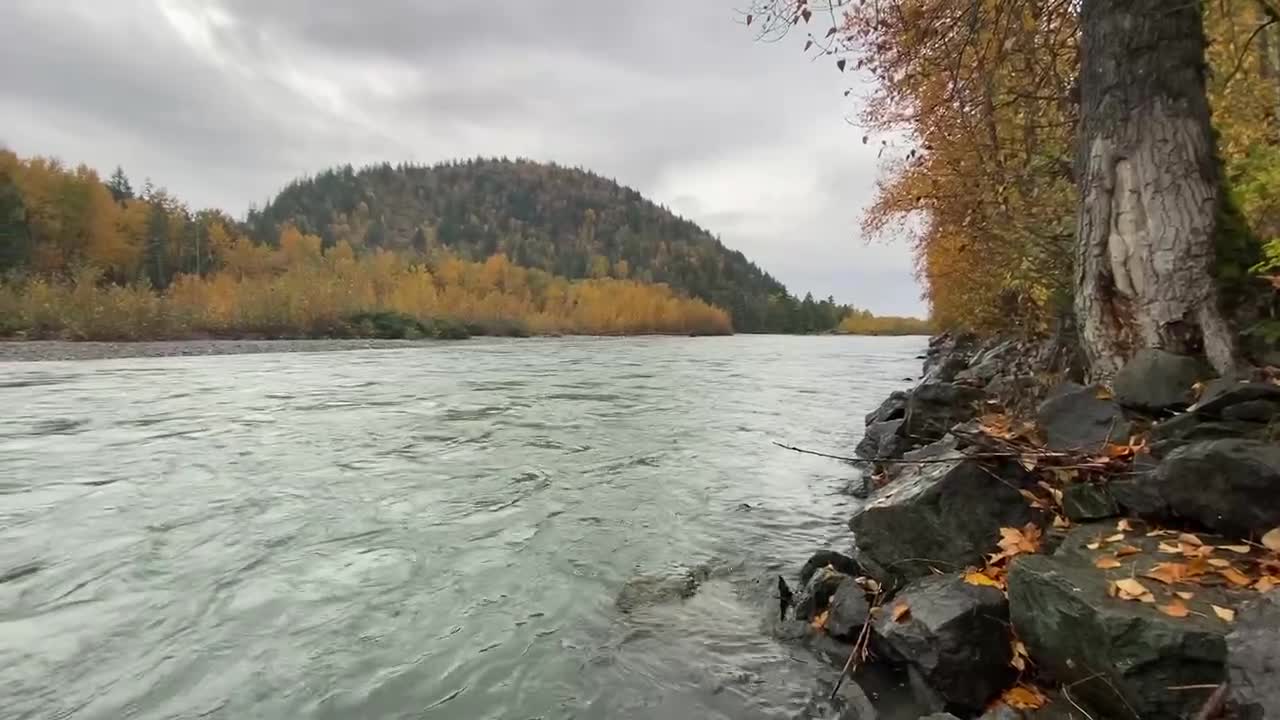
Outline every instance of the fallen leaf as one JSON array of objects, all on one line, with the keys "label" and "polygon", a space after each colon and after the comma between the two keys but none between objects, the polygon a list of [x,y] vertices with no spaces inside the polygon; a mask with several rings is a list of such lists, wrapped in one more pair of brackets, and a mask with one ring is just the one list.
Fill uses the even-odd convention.
[{"label": "fallen leaf", "polygon": [[1102,555],[1094,563],[1096,568],[1103,569],[1113,569],[1122,567],[1122,563],[1114,556],[1110,555]]},{"label": "fallen leaf", "polygon": [[1229,567],[1218,572],[1232,584],[1238,587],[1246,587],[1254,583],[1251,579],[1235,568]]},{"label": "fallen leaf", "polygon": [[1235,611],[1231,609],[1226,608],[1215,605],[1210,605],[1217,616],[1225,622],[1230,623],[1234,622],[1235,618]]},{"label": "fallen leaf", "polygon": [[1104,542],[1109,542],[1107,543],[1123,541],[1126,537],[1124,533],[1117,533],[1104,538]]},{"label": "fallen leaf", "polygon": [[1191,600],[1194,596],[1194,592],[1184,591],[1178,591],[1174,594],[1184,600]]},{"label": "fallen leaf", "polygon": [[1029,654],[1024,644],[1015,638],[1011,642],[1011,656],[1010,665],[1020,672],[1024,672],[1028,666],[1029,658]]},{"label": "fallen leaf", "polygon": [[1143,596],[1150,594],[1147,588],[1134,578],[1125,578],[1114,582],[1120,599],[1138,599]]},{"label": "fallen leaf", "polygon": [[1269,592],[1277,586],[1277,582],[1269,576],[1265,576],[1252,586],[1260,592],[1264,593]]},{"label": "fallen leaf", "polygon": [[1071,522],[1064,516],[1056,513],[1053,517],[1052,524],[1055,529],[1065,529],[1071,527]]},{"label": "fallen leaf", "polygon": [[1107,590],[1107,596],[1113,598],[1118,597],[1119,592],[1116,581],[1108,581]]},{"label": "fallen leaf", "polygon": [[1126,545],[1116,548],[1115,552],[1117,556],[1122,557],[1141,553],[1142,551],[1140,548],[1129,545]]},{"label": "fallen leaf", "polygon": [[1117,524],[1116,531],[1132,531],[1133,528],[1128,519],[1121,519]]},{"label": "fallen leaf", "polygon": [[1148,592],[1137,598],[1137,600],[1143,603],[1150,604],[1154,604],[1156,601],[1154,594],[1150,592]]},{"label": "fallen leaf", "polygon": [[1100,386],[1096,391],[1096,395],[1097,399],[1102,400],[1110,400],[1114,398],[1113,394],[1108,388]]},{"label": "fallen leaf", "polygon": [[1174,618],[1185,618],[1191,613],[1186,605],[1179,600],[1175,600],[1166,605],[1162,605],[1157,608],[1162,613]]},{"label": "fallen leaf", "polygon": [[1143,574],[1142,576],[1157,580],[1167,585],[1171,585],[1184,579],[1187,573],[1187,566],[1181,563],[1171,563],[1167,562],[1157,564],[1150,570]]},{"label": "fallen leaf", "polygon": [[811,627],[816,630],[825,630],[829,616],[829,611],[824,611],[814,618],[811,623]]},{"label": "fallen leaf", "polygon": [[1039,481],[1038,485],[1049,493],[1056,503],[1060,505],[1063,499],[1063,491],[1055,487],[1044,481]]},{"label": "fallen leaf", "polygon": [[1101,546],[1101,539],[1097,539],[1087,544],[1086,547],[1091,550],[1098,550]]},{"label": "fallen leaf", "polygon": [[1047,704],[1048,698],[1036,688],[1020,684],[1005,691],[1001,696],[1001,700],[1010,707],[1016,710],[1036,710]]},{"label": "fallen leaf", "polygon": [[891,612],[891,618],[896,624],[904,621],[909,617],[910,609],[906,602],[898,602],[893,608]]},{"label": "fallen leaf", "polygon": [[1261,539],[1262,545],[1273,552],[1280,552],[1280,527],[1271,530],[1264,534]]},{"label": "fallen leaf", "polygon": [[1218,548],[1239,554],[1248,554],[1252,549],[1247,545],[1223,545]]},{"label": "fallen leaf", "polygon": [[1178,536],[1178,540],[1183,543],[1195,546],[1199,546],[1203,545],[1203,541],[1200,538],[1193,534],[1187,533],[1183,533]]},{"label": "fallen leaf", "polygon": [[1222,558],[1211,558],[1206,561],[1210,565],[1217,568],[1227,568],[1231,567],[1231,563],[1229,560]]},{"label": "fallen leaf", "polygon": [[1000,583],[984,573],[976,571],[967,572],[964,579],[966,583],[977,586],[1001,587]]},{"label": "fallen leaf", "polygon": [[1028,502],[1032,508],[1041,509],[1049,509],[1043,500],[1033,493],[1026,489],[1022,489],[1018,491]]},{"label": "fallen leaf", "polygon": [[1161,541],[1158,546],[1158,551],[1162,553],[1171,554],[1181,554],[1182,552],[1181,547],[1167,542]]}]

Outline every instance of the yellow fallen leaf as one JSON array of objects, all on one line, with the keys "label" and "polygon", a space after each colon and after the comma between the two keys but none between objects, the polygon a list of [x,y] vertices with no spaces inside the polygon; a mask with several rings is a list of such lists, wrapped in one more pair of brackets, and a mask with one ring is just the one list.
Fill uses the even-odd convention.
[{"label": "yellow fallen leaf", "polygon": [[1098,550],[1101,546],[1101,539],[1097,539],[1087,544],[1086,547],[1091,550]]},{"label": "yellow fallen leaf", "polygon": [[1005,691],[1001,696],[1001,700],[1010,707],[1016,710],[1036,710],[1047,704],[1048,698],[1036,688],[1026,685],[1017,685]]},{"label": "yellow fallen leaf", "polygon": [[1148,589],[1134,578],[1126,578],[1115,581],[1115,585],[1118,591],[1119,595],[1122,599],[1137,599],[1144,595],[1149,594]]},{"label": "yellow fallen leaf", "polygon": [[1225,622],[1230,623],[1234,622],[1235,618],[1235,611],[1231,609],[1226,608],[1215,605],[1210,605],[1217,616]]},{"label": "yellow fallen leaf", "polygon": [[909,617],[910,609],[906,602],[898,602],[893,608],[891,612],[891,618],[896,624],[904,621]]},{"label": "yellow fallen leaf", "polygon": [[1181,547],[1167,542],[1161,541],[1158,546],[1158,551],[1162,553],[1171,554],[1181,554],[1182,552]]},{"label": "yellow fallen leaf", "polygon": [[1156,599],[1153,593],[1148,592],[1137,598],[1138,601],[1147,604],[1152,604],[1156,603]]},{"label": "yellow fallen leaf", "polygon": [[1219,568],[1227,568],[1231,567],[1231,562],[1223,558],[1211,558],[1207,560],[1209,565]]},{"label": "yellow fallen leaf", "polygon": [[1262,545],[1268,549],[1275,552],[1280,552],[1280,526],[1269,531],[1262,536],[1261,541]]},{"label": "yellow fallen leaf", "polygon": [[1060,514],[1054,514],[1052,522],[1052,527],[1059,529],[1066,529],[1071,527],[1071,522],[1064,516]]},{"label": "yellow fallen leaf", "polygon": [[829,611],[824,611],[814,618],[811,623],[811,627],[816,630],[825,630],[829,616]]},{"label": "yellow fallen leaf", "polygon": [[1253,586],[1257,591],[1264,593],[1269,592],[1279,584],[1278,581],[1270,576],[1264,576]]},{"label": "yellow fallen leaf", "polygon": [[1137,547],[1129,545],[1124,545],[1116,548],[1115,552],[1117,556],[1122,557],[1142,553],[1141,549]]},{"label": "yellow fallen leaf", "polygon": [[1157,564],[1150,570],[1143,574],[1142,576],[1157,580],[1167,585],[1171,585],[1184,579],[1187,574],[1187,566],[1181,563],[1171,563],[1167,562]]},{"label": "yellow fallen leaf", "polygon": [[1128,519],[1121,519],[1117,524],[1116,531],[1132,531],[1133,528]]},{"label": "yellow fallen leaf", "polygon": [[1161,612],[1171,617],[1180,618],[1185,618],[1191,613],[1186,605],[1179,600],[1175,599],[1166,605],[1159,606],[1157,609]]},{"label": "yellow fallen leaf", "polygon": [[1185,591],[1178,591],[1174,594],[1184,600],[1191,600],[1195,595],[1193,592]]},{"label": "yellow fallen leaf", "polygon": [[1000,583],[984,573],[976,571],[971,571],[965,574],[964,579],[966,583],[977,586],[1000,587]]},{"label": "yellow fallen leaf", "polygon": [[1252,549],[1247,545],[1223,545],[1218,548],[1239,554],[1248,554]]},{"label": "yellow fallen leaf", "polygon": [[1246,587],[1254,583],[1253,581],[1238,570],[1229,567],[1218,572],[1232,584],[1238,587]]},{"label": "yellow fallen leaf", "polygon": [[1196,535],[1188,533],[1183,533],[1178,536],[1178,541],[1195,546],[1199,546],[1203,545],[1203,541]]},{"label": "yellow fallen leaf", "polygon": [[1113,569],[1122,567],[1122,563],[1114,556],[1110,555],[1102,555],[1094,563],[1096,568],[1103,569]]},{"label": "yellow fallen leaf", "polygon": [[1096,392],[1096,398],[1099,400],[1110,400],[1114,398],[1113,394],[1108,388],[1100,386]]}]

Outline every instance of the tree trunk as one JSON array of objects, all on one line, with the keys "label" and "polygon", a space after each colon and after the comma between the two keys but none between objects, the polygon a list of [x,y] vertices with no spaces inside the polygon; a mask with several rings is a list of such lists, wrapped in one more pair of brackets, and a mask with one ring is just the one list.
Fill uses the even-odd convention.
[{"label": "tree trunk", "polygon": [[1078,148],[1080,204],[1077,244],[1076,310],[1093,377],[1108,379],[1138,348],[1155,347],[1186,354],[1204,354],[1219,372],[1229,371],[1235,360],[1234,335],[1221,312],[1212,275],[1219,196],[1219,181],[1205,87],[1204,33],[1198,0],[1084,0],[1081,21],[1081,121]]}]

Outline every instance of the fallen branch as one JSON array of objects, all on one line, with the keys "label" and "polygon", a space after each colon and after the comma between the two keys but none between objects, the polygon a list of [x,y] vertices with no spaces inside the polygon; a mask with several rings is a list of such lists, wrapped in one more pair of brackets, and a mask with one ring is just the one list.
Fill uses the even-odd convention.
[{"label": "fallen branch", "polygon": [[1194,716],[1194,720],[1209,720],[1217,716],[1222,710],[1225,702],[1228,686],[1225,682],[1220,684],[1206,702],[1200,711]]},{"label": "fallen branch", "polygon": [[882,591],[877,591],[874,597],[866,620],[840,675],[837,680],[829,699],[834,700],[842,686],[845,679],[852,671],[856,671],[858,664],[869,656],[870,629],[876,610],[880,609]]},{"label": "fallen branch", "polygon": [[958,456],[939,458],[916,459],[896,458],[853,458],[825,453],[801,448],[774,441],[773,444],[781,448],[799,453],[854,463],[897,464],[933,464],[948,463],[966,459],[1013,459],[1020,456],[1015,453],[1000,452],[996,453],[978,453],[972,454],[962,453]]}]

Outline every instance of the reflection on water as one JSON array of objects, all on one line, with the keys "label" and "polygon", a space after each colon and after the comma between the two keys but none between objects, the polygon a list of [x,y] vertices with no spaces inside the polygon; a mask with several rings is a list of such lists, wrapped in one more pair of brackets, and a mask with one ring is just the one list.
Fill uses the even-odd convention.
[{"label": "reflection on water", "polygon": [[923,339],[737,337],[480,341],[400,350],[0,365],[0,693],[6,718],[793,718],[805,714],[821,664],[760,632],[773,574],[795,570],[810,551],[838,534],[854,502],[837,491],[850,470],[832,461],[786,453],[770,445],[775,438],[825,449],[849,449],[861,431],[862,416],[916,368]]}]

